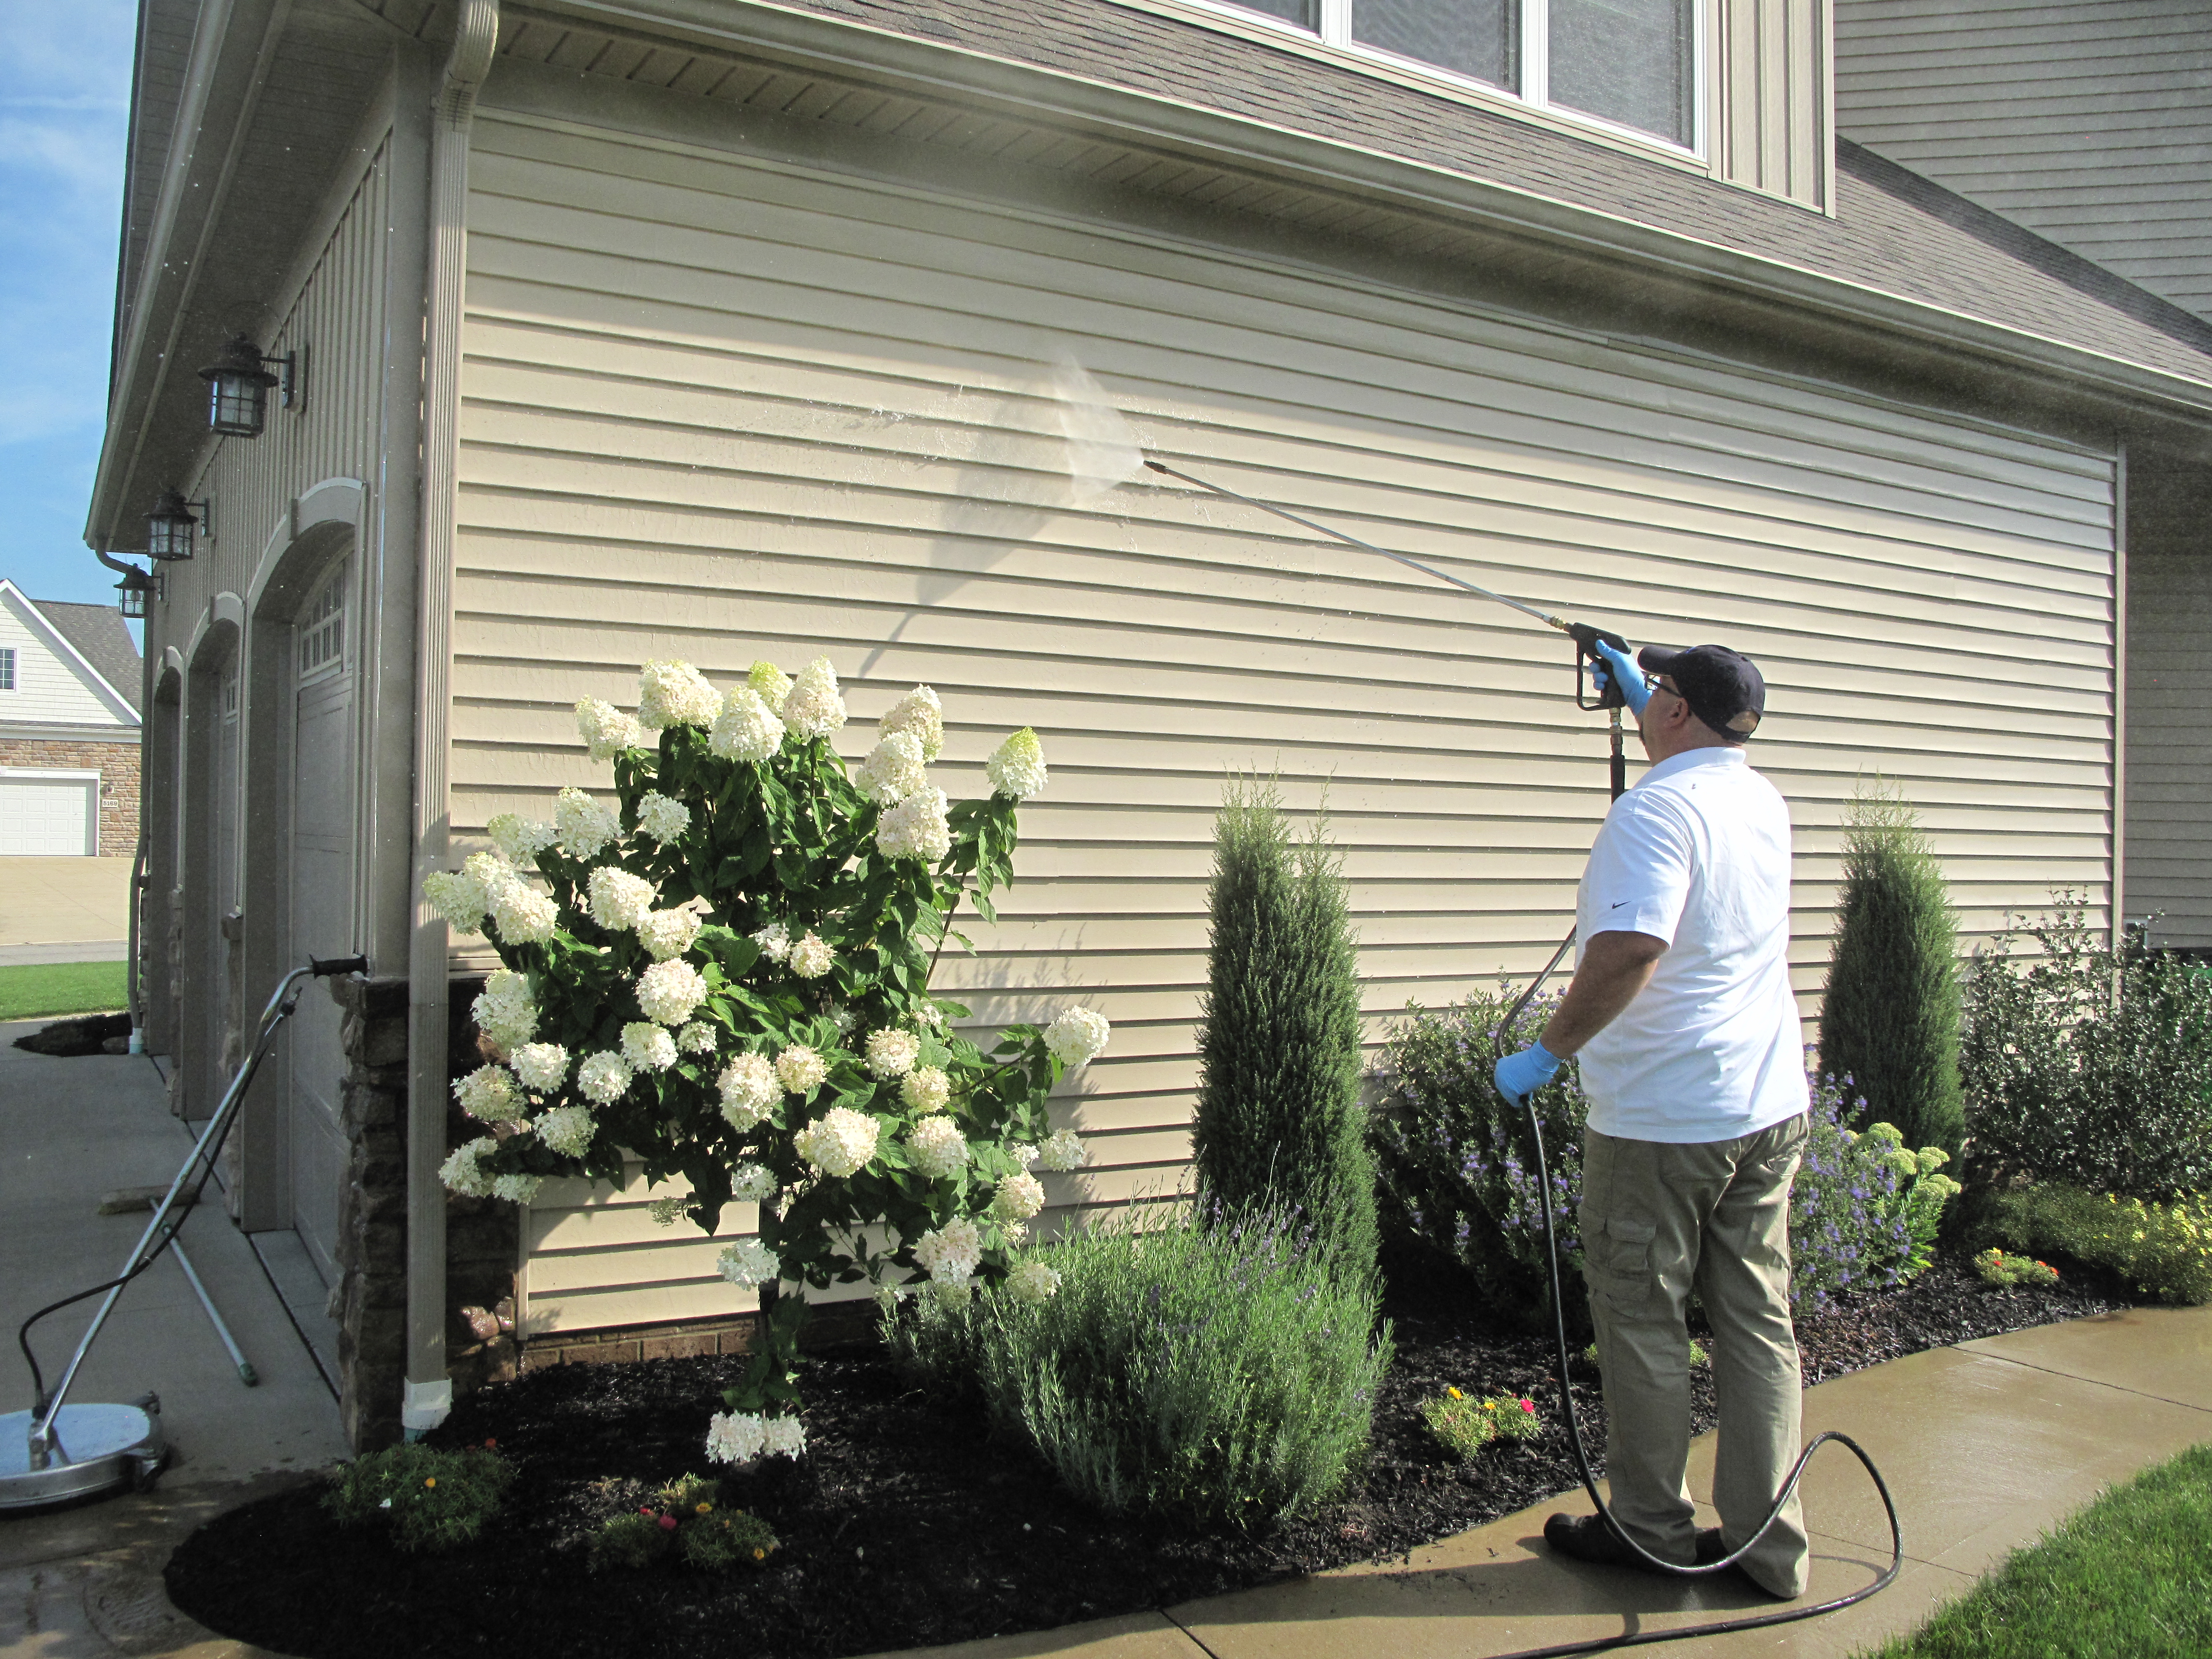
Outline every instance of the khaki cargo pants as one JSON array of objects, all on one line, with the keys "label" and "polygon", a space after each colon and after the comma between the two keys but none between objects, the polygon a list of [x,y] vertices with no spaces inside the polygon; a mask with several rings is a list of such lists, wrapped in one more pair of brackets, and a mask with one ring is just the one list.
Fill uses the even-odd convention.
[{"label": "khaki cargo pants", "polygon": [[[1802,1114],[1748,1137],[1714,1143],[1674,1144],[1629,1139],[1586,1131],[1579,1222],[1608,1419],[1607,1453],[1611,1508],[1638,1542],[1661,1558],[1687,1565],[1694,1556],[1693,1506],[1685,1478],[1691,1414],[1686,1308],[1693,1287],[1711,1323],[1719,1420],[1714,1498],[1728,1549],[1740,1547],[1765,1515],[1800,1450],[1802,1382],[1790,1306],[1789,1200],[1808,1128]],[[1795,1597],[1806,1587],[1808,1541],[1796,1494],[1741,1565],[1757,1583],[1778,1595]]]}]

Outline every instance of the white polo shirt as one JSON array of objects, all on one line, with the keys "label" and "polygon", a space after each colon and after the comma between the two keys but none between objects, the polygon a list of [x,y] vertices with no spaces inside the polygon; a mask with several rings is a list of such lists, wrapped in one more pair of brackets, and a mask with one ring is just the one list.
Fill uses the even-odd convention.
[{"label": "white polo shirt", "polygon": [[1785,802],[1736,747],[1686,750],[1658,763],[1614,803],[1594,844],[1578,892],[1577,934],[1583,950],[1598,932],[1633,931],[1668,942],[1649,984],[1624,1012],[1583,1048],[1578,1060],[1592,1127],[1613,1137],[1675,1143],[1713,1142],[1751,1134],[1808,1109],[1802,1024],[1787,974],[1792,836]]}]

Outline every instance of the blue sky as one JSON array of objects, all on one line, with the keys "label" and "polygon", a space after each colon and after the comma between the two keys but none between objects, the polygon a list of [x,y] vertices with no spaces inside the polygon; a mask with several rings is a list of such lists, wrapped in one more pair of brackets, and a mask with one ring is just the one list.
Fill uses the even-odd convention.
[{"label": "blue sky", "polygon": [[0,572],[34,599],[114,603],[113,576],[86,551],[82,536],[101,435],[107,380],[136,7],[126,0],[0,0]]}]

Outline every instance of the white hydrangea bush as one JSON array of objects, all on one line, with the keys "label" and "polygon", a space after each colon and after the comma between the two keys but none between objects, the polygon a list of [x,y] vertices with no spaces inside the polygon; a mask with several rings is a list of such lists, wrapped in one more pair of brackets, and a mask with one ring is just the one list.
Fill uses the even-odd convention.
[{"label": "white hydrangea bush", "polygon": [[993,921],[992,893],[1011,880],[1018,803],[1046,786],[1042,745],[1025,727],[990,756],[983,799],[952,802],[931,774],[945,744],[942,702],[924,685],[896,702],[872,733],[854,727],[833,665],[819,658],[791,677],[765,661],[726,690],[681,661],[646,665],[634,714],[588,698],[575,711],[586,752],[612,768],[612,793],[563,788],[542,819],[506,811],[489,826],[493,846],[425,880],[425,896],[458,933],[488,939],[502,961],[474,1008],[485,1063],[456,1083],[456,1098],[479,1133],[450,1157],[443,1173],[455,1192],[527,1203],[544,1179],[578,1176],[620,1184],[626,1151],[654,1182],[683,1180],[691,1196],[655,1205],[655,1219],[688,1218],[711,1235],[730,1202],[757,1206],[757,1231],[722,1251],[720,1269],[735,1288],[760,1291],[769,1336],[718,1419],[712,1455],[734,1460],[801,1448],[793,1358],[808,1287],[923,1277],[946,1296],[1019,1278],[1017,1295],[1049,1295],[1049,1284],[1016,1253],[1047,1197],[1032,1169],[1066,1170],[1083,1161],[1077,1137],[1047,1121],[1052,1087],[1105,1046],[1107,1023],[1090,1009],[1067,1008],[1047,1026],[1010,1027],[988,1052],[952,1027],[969,1012],[930,994],[930,970],[963,905]]}]

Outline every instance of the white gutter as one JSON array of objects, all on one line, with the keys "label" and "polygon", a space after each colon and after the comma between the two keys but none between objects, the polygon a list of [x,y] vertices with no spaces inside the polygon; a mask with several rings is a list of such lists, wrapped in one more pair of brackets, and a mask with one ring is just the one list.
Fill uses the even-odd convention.
[{"label": "white gutter", "polygon": [[453,555],[458,494],[458,450],[470,131],[478,92],[490,70],[498,34],[498,0],[461,0],[459,18],[432,120],[424,329],[424,435],[416,606],[415,805],[408,1032],[406,1364],[401,1425],[410,1439],[437,1425],[452,1409],[452,1384],[446,1361],[446,1194],[438,1172],[446,1155],[448,927],[421,896],[423,875],[446,866],[449,852],[449,750]]}]

